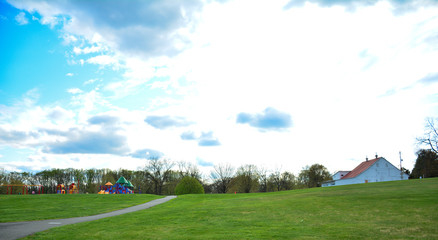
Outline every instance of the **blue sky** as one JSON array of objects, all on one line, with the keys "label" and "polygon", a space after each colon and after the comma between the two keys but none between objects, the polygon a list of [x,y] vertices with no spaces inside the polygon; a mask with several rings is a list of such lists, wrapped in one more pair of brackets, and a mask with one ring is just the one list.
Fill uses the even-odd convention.
[{"label": "blue sky", "polygon": [[281,169],[298,173],[304,166],[319,162],[331,171],[352,169],[364,159],[379,154],[397,166],[399,150],[403,153],[405,167],[412,168],[418,148],[414,138],[422,135],[425,117],[437,117],[438,57],[438,7],[437,1],[286,1],[246,1],[242,0],[216,1],[61,1],[1,0],[0,8],[0,167],[12,171],[37,171],[48,168],[141,168],[149,158],[156,156],[196,164],[207,174],[214,164],[229,163],[235,165],[254,164],[271,171]]}]

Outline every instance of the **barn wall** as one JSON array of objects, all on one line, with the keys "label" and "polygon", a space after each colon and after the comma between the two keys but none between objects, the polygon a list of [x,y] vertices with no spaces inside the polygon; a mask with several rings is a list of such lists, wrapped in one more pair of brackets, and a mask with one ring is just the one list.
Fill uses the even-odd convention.
[{"label": "barn wall", "polygon": [[324,184],[324,186],[335,186],[342,185],[355,184],[369,182],[380,182],[387,181],[406,180],[408,179],[408,175],[404,173],[401,178],[400,174],[400,170],[398,169],[384,158],[381,158],[366,170],[354,178],[341,179]]},{"label": "barn wall", "polygon": [[350,172],[351,171],[339,171],[335,173],[332,177],[333,180],[337,180],[342,178],[344,176]]}]

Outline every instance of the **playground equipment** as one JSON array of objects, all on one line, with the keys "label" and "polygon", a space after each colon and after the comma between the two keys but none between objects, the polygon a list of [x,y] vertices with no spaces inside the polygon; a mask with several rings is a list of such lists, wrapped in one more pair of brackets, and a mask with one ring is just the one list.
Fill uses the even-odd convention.
[{"label": "playground equipment", "polygon": [[121,177],[116,183],[114,186],[111,182],[106,183],[103,189],[101,185],[100,187],[100,191],[97,193],[100,194],[132,194],[134,193],[132,189],[134,186],[127,180],[123,177]]},{"label": "playground equipment", "polygon": [[65,186],[62,184],[58,184],[57,187],[57,194],[65,194]]},{"label": "playground equipment", "polygon": [[108,182],[104,185],[104,190],[101,185],[100,187],[100,192],[99,190],[98,194],[109,194],[109,188],[113,186],[114,185],[110,182]]},{"label": "playground equipment", "polygon": [[77,194],[78,192],[78,187],[74,184],[76,183],[72,183],[69,187],[69,194]]},{"label": "playground equipment", "polygon": [[66,191],[66,187],[62,184],[58,184],[57,187],[57,194],[67,194],[65,193],[72,194],[76,194],[80,191],[79,190],[76,184],[74,183],[73,183],[68,186],[68,191]]},{"label": "playground equipment", "polygon": [[10,184],[6,185],[0,185],[0,187],[7,187],[7,195],[12,195],[13,191],[13,187],[22,187],[22,193],[23,195],[28,194],[28,188],[31,187],[38,187],[38,194],[43,194],[44,187],[42,186],[44,185],[32,185],[14,184]]}]

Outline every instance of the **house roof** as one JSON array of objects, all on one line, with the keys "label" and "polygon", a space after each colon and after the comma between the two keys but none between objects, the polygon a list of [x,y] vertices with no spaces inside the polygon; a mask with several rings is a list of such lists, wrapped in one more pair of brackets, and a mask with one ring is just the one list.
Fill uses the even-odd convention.
[{"label": "house roof", "polygon": [[380,159],[380,157],[372,160],[365,161],[360,164],[350,172],[341,178],[342,179],[344,179],[353,178],[357,176],[366,170],[378,160]]}]

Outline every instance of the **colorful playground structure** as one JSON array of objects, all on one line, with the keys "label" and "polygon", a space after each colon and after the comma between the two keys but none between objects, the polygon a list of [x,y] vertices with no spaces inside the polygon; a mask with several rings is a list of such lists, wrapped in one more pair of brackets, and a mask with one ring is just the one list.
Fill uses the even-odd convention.
[{"label": "colorful playground structure", "polygon": [[119,179],[114,186],[111,182],[107,182],[104,186],[105,187],[100,186],[100,192],[99,190],[98,194],[132,194],[134,193],[132,189],[134,188],[130,181],[126,180],[123,176],[119,178]]},{"label": "colorful playground structure", "polygon": [[77,194],[79,191],[78,186],[74,183],[73,183],[69,185],[68,190],[67,192],[66,189],[64,185],[62,184],[58,184],[57,187],[57,194],[67,194],[65,193],[72,194]]},{"label": "colorful playground structure", "polygon": [[[13,193],[13,187],[21,187],[22,189],[22,193],[18,193],[23,195],[28,194],[29,187],[30,188],[35,187],[38,189],[37,193],[39,194],[43,194],[44,187],[42,186],[44,185],[32,185],[14,184],[9,184],[7,185],[0,185],[0,187],[6,187],[7,191],[6,194],[9,195]],[[34,191],[31,193],[35,193]]]}]

